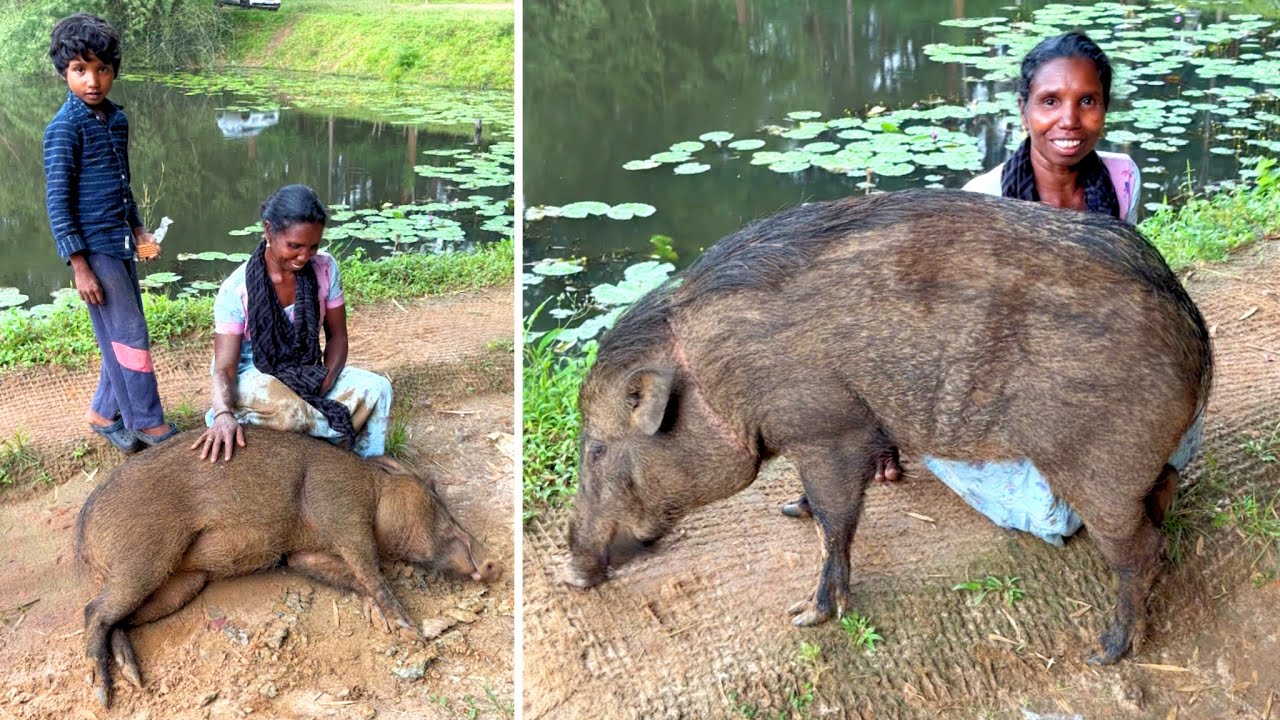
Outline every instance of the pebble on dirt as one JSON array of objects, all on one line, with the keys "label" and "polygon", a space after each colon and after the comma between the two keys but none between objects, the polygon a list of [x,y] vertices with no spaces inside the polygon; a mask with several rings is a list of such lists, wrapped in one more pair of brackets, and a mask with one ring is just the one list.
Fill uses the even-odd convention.
[{"label": "pebble on dirt", "polygon": [[436,617],[424,619],[421,624],[421,631],[425,640],[432,640],[438,637],[451,628],[457,625],[458,621],[454,618],[450,617]]},{"label": "pebble on dirt", "polygon": [[414,654],[404,661],[403,665],[392,669],[392,673],[401,680],[408,681],[415,681],[420,680],[425,676],[427,665],[439,655],[433,648],[428,648]]}]

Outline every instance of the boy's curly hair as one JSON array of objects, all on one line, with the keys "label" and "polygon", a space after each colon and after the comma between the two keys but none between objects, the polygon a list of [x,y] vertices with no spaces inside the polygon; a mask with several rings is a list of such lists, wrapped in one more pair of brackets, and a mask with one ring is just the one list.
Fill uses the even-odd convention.
[{"label": "boy's curly hair", "polygon": [[63,18],[54,27],[51,34],[50,57],[56,70],[64,77],[69,63],[77,57],[87,59],[92,56],[112,66],[114,74],[118,75],[122,56],[120,38],[114,27],[100,17],[82,12]]}]

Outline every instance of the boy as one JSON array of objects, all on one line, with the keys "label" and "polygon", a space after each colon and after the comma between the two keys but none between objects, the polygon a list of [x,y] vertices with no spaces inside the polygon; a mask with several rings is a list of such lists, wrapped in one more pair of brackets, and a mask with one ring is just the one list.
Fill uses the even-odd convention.
[{"label": "boy", "polygon": [[149,349],[149,342],[134,258],[136,246],[155,242],[143,226],[129,185],[128,124],[122,108],[106,99],[119,70],[121,55],[119,37],[114,28],[97,16],[79,13],[61,20],[51,32],[50,58],[69,88],[67,100],[46,128],[43,145],[48,215],[59,255],[69,261],[79,295],[86,302],[102,357],[98,387],[86,417],[91,429],[124,452],[133,452],[176,435],[177,427],[164,421]]}]

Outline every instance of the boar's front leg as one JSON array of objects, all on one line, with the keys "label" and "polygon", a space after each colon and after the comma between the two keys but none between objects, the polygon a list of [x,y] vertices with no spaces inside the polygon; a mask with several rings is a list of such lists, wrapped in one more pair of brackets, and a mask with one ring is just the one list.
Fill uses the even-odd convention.
[{"label": "boar's front leg", "polygon": [[824,561],[817,588],[812,596],[790,608],[796,626],[809,626],[819,624],[844,613],[851,605],[849,593],[850,567],[850,548],[861,512],[865,486],[876,472],[876,458],[869,438],[844,436],[831,443],[810,446],[789,450],[800,471],[803,487],[821,536]]},{"label": "boar's front leg", "polygon": [[315,552],[297,552],[286,556],[289,567],[327,584],[354,592],[373,602],[374,607],[381,616],[381,623],[385,631],[391,632],[393,621],[402,637],[412,640],[422,640],[420,633],[403,606],[390,591],[375,561],[370,572],[367,568],[363,573],[354,565],[338,555]]}]

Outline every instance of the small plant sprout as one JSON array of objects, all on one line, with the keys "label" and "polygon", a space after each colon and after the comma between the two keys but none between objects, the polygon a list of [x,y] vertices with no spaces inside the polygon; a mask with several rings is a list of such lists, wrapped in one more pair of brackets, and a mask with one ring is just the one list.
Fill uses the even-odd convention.
[{"label": "small plant sprout", "polygon": [[883,641],[883,638],[870,623],[868,618],[856,612],[840,617],[840,624],[842,628],[852,641],[855,648],[864,648],[869,655],[876,651],[876,643]]},{"label": "small plant sprout", "polygon": [[1280,425],[1279,423],[1269,436],[1257,438],[1250,438],[1241,444],[1241,448],[1246,454],[1264,463],[1277,463],[1277,453],[1280,449]]},{"label": "small plant sprout", "polygon": [[995,593],[1002,596],[1007,606],[1011,606],[1024,597],[1024,592],[1019,586],[1020,578],[1015,576],[1011,577],[1007,576],[1002,579],[989,575],[982,579],[958,584],[953,587],[953,591],[962,591],[972,593],[971,604],[980,605],[988,594]]}]

